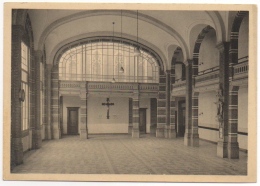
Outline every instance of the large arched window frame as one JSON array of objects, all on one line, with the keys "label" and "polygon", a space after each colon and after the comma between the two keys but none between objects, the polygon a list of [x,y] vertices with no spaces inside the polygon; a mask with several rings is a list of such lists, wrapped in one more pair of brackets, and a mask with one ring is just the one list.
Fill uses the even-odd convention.
[{"label": "large arched window frame", "polygon": [[[158,60],[153,54],[146,50],[141,50],[141,55],[137,57],[134,53],[135,46],[130,43],[119,41],[110,40],[106,40],[98,39],[100,40],[88,41],[83,44],[79,44],[73,47],[68,48],[61,53],[58,60],[59,70],[59,80],[82,81],[101,81],[110,82],[114,78],[118,82],[127,82],[150,83],[158,83],[159,79],[159,69]],[[122,73],[122,67],[125,70]]]}]

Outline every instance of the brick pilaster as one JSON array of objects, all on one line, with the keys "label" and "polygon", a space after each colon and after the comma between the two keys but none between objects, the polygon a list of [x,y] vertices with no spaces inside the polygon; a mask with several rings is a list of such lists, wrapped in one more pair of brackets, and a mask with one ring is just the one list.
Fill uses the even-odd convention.
[{"label": "brick pilaster", "polygon": [[192,79],[193,81],[192,74],[192,60],[188,60],[186,64],[186,111],[185,130],[184,141],[184,145],[188,146],[192,145],[192,109]]},{"label": "brick pilaster", "polygon": [[133,99],[131,98],[129,98],[129,121],[128,130],[128,134],[132,134],[133,122]]},{"label": "brick pilaster", "polygon": [[56,66],[53,66],[51,74],[51,116],[52,114],[51,121],[53,134],[52,134],[54,139],[60,139],[61,137],[59,118],[59,83],[58,65],[54,65]]},{"label": "brick pilaster", "polygon": [[12,73],[11,80],[11,111],[12,109],[11,116],[11,169],[17,165],[23,163],[23,149],[22,140],[21,111],[21,102],[19,99],[19,92],[21,88],[21,40],[23,33],[24,35],[24,30],[22,26],[14,26],[13,24],[12,29],[12,35],[11,56],[11,75]]},{"label": "brick pilaster", "polygon": [[238,91],[239,87],[237,86],[231,86],[229,90],[229,112],[228,117],[229,115],[228,122],[228,158],[233,159],[238,159],[239,157],[239,145],[237,140],[238,124]]},{"label": "brick pilaster", "polygon": [[81,92],[80,97],[81,101],[80,110],[80,138],[83,139],[88,139],[88,135],[87,120],[87,95],[86,86],[86,82],[82,82],[81,85]]},{"label": "brick pilaster", "polygon": [[165,71],[160,70],[159,83],[159,89],[157,103],[157,124],[156,133],[156,137],[165,137],[164,134],[166,122],[166,76],[164,72]]},{"label": "brick pilaster", "polygon": [[219,138],[217,148],[217,156],[224,158],[228,157],[228,149],[227,145],[228,141],[228,107],[229,87],[229,58],[229,44],[228,42],[225,42],[218,44],[217,47],[219,51],[219,81],[218,100],[216,101],[221,102],[220,108],[218,109],[221,109],[221,113],[216,113],[216,114],[219,119]]},{"label": "brick pilaster", "polygon": [[133,107],[133,121],[132,134],[132,138],[138,138],[140,137],[139,124],[139,98],[140,100],[139,95],[139,93],[137,92],[135,92],[133,98],[133,105],[132,103]]},{"label": "brick pilaster", "polygon": [[32,132],[32,147],[33,149],[37,149],[41,147],[42,142],[41,131],[41,95],[40,97],[41,92],[40,75],[40,63],[42,63],[42,58],[43,56],[42,51],[35,51],[34,53],[35,57],[34,59],[35,71],[34,75],[35,82],[34,80],[35,86],[35,108],[35,122],[31,124],[33,125]]},{"label": "brick pilaster", "polygon": [[46,108],[45,106],[46,114],[46,118],[45,135],[45,139],[49,140],[52,139],[51,124],[51,92],[51,73],[52,65],[48,64],[47,66],[46,64],[45,77],[45,88],[46,86],[45,92],[45,96]]}]

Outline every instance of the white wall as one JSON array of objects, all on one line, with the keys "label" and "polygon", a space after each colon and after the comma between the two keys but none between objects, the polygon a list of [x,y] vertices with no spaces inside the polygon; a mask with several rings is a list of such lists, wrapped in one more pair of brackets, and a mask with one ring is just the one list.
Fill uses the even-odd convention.
[{"label": "white wall", "polygon": [[[67,107],[80,107],[81,101],[79,96],[63,96],[63,129],[62,134],[67,134]],[[80,118],[80,109],[79,110],[79,114],[78,114]],[[79,117],[78,120],[80,123],[80,119]],[[81,128],[79,127],[78,127],[79,129]]]},{"label": "white wall", "polygon": [[[238,130],[239,132],[243,132],[247,133],[248,131],[248,88],[246,87],[240,87],[238,93]],[[239,147],[243,149],[247,149],[247,136],[245,135],[238,135],[238,137]]]},{"label": "white wall", "polygon": [[249,25],[248,25],[249,23],[248,16],[244,18],[241,23],[239,31],[238,44],[238,59],[242,57],[248,56],[248,42],[249,38],[248,37],[249,29]]},{"label": "white wall", "polygon": [[101,104],[106,102],[106,97],[98,97],[90,96],[88,99],[88,125],[88,130],[89,134],[108,133],[128,133],[129,115],[129,98],[111,97],[110,98],[110,102],[115,104],[113,105],[115,106],[110,106],[109,112],[110,118],[111,119],[107,119],[107,107]]},{"label": "white wall", "polygon": [[176,64],[175,67],[175,78],[176,80],[182,78],[182,64]]},{"label": "white wall", "polygon": [[[219,127],[219,125],[217,121],[216,120],[216,116],[217,108],[214,102],[216,101],[216,94],[217,93],[214,91],[209,92],[199,93],[199,109],[198,114],[199,112],[198,120],[199,126],[209,127],[210,128],[214,128],[218,129]],[[216,142],[218,141],[218,131],[206,129],[199,128],[199,136],[200,138]]]},{"label": "white wall", "polygon": [[203,62],[203,65],[199,65],[199,71],[200,71],[214,67],[219,65],[219,52],[217,48],[216,47],[217,43],[216,42],[216,37],[215,30],[213,29],[211,29],[206,35],[203,40],[201,44],[199,55],[199,64]]}]

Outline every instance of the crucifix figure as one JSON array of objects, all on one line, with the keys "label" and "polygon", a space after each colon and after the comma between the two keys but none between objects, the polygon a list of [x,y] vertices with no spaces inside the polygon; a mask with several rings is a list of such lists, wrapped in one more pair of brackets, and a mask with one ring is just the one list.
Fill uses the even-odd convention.
[{"label": "crucifix figure", "polygon": [[114,105],[114,103],[110,103],[110,101],[108,97],[106,101],[108,101],[106,103],[102,103],[103,106],[107,106],[107,119],[109,119],[109,107]]}]

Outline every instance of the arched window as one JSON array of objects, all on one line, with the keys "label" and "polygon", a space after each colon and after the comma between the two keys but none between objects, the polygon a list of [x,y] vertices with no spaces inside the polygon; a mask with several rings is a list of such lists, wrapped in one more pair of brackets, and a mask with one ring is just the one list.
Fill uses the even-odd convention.
[{"label": "arched window", "polygon": [[141,55],[137,57],[134,54],[134,48],[131,44],[119,42],[105,41],[100,40],[98,41],[85,43],[72,48],[67,49],[61,56],[59,60],[59,79],[62,80],[85,81],[105,81],[110,82],[114,78],[118,82],[129,82],[152,83],[158,83],[159,73],[159,67],[157,63],[157,59],[147,52],[141,49]]},{"label": "arched window", "polygon": [[30,57],[30,51],[28,46],[23,42],[21,42],[21,67],[22,71],[21,84],[21,88],[24,92],[24,94],[25,96],[21,106],[22,118],[22,122],[21,120],[22,126],[22,130],[27,130],[29,126],[29,74],[30,68],[29,70],[30,64],[30,60],[29,55]]}]

